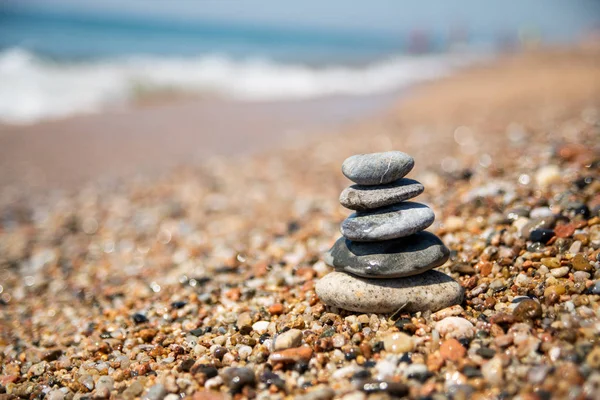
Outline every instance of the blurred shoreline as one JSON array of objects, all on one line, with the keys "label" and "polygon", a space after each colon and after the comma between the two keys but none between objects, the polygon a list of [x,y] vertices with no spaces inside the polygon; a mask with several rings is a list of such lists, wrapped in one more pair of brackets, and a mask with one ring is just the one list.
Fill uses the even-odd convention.
[{"label": "blurred shoreline", "polygon": [[[495,109],[544,100],[550,103],[554,93],[582,96],[587,92],[590,100],[600,91],[598,71],[599,49],[593,47],[529,52],[504,56],[491,62],[462,70],[446,78],[415,86],[408,90],[368,96],[332,96],[316,99],[292,101],[239,102],[220,99],[173,96],[150,97],[133,107],[23,126],[0,125],[0,188],[9,186],[41,190],[71,188],[96,180],[120,178],[134,175],[160,173],[179,165],[197,165],[208,158],[222,156],[237,157],[279,148],[287,144],[318,139],[317,133],[349,135],[353,131],[375,130],[377,125],[401,122],[416,128],[461,115],[465,122],[476,116],[493,115]],[[444,140],[435,137],[433,146],[443,147]],[[489,137],[490,144],[505,139]],[[462,154],[460,160],[469,160],[469,154]]]},{"label": "blurred shoreline", "polygon": [[304,100],[246,102],[217,98],[202,98],[178,94],[159,94],[142,98],[130,107],[86,115],[80,115],[26,125],[14,125],[0,124],[0,188],[10,185],[42,189],[72,188],[91,180],[120,178],[138,174],[150,174],[187,164],[197,164],[210,157],[247,155],[279,146],[294,138],[304,139],[317,132],[332,131],[380,113],[391,105],[406,92],[395,91],[387,93],[359,96],[333,96]]}]

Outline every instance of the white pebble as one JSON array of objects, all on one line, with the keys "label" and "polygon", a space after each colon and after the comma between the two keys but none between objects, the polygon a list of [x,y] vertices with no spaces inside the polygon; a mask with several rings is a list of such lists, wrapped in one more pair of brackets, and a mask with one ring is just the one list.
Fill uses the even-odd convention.
[{"label": "white pebble", "polygon": [[346,341],[344,336],[340,334],[335,334],[332,338],[332,342],[334,347],[336,348],[340,348],[345,345]]},{"label": "white pebble", "polygon": [[547,207],[538,207],[533,209],[532,209],[530,213],[530,218],[537,219],[535,218],[540,218],[549,217],[553,215],[553,212]]},{"label": "white pebble", "polygon": [[298,347],[301,345],[303,335],[301,330],[295,329],[291,329],[287,331],[282,333],[275,338],[274,343],[274,349],[275,351]]},{"label": "white pebble", "polygon": [[568,251],[568,252],[572,254],[576,254],[580,251],[582,244],[582,242],[578,240],[572,243]]},{"label": "white pebble", "polygon": [[257,321],[252,325],[252,329],[256,332],[260,334],[263,334],[268,331],[267,330],[269,326],[269,321]]},{"label": "white pebble", "polygon": [[51,400],[62,400],[65,398],[65,394],[59,390],[57,389],[55,389],[51,391],[46,395],[46,399]]},{"label": "white pebble", "polygon": [[448,307],[438,311],[432,314],[431,317],[433,321],[438,321],[450,316],[456,316],[462,314],[464,311],[463,307],[459,305],[453,305],[455,306]]},{"label": "white pebble", "polygon": [[440,321],[435,324],[435,329],[439,331],[441,336],[445,338],[454,338],[456,339],[469,338],[473,337],[475,333],[475,329],[472,323],[464,318],[460,317],[447,317]]},{"label": "white pebble", "polygon": [[353,364],[339,369],[334,372],[331,376],[334,380],[344,379],[350,377],[355,373],[363,369],[357,365]]},{"label": "white pebble", "polygon": [[583,271],[577,271],[573,274],[574,276],[575,283],[576,282],[584,282],[589,279],[590,279],[591,275],[587,272]]},{"label": "white pebble", "polygon": [[481,366],[481,370],[482,374],[487,381],[493,385],[500,385],[503,381],[503,367],[501,359],[498,357],[494,357]]},{"label": "white pebble", "polygon": [[557,278],[562,277],[568,274],[569,270],[569,267],[565,266],[565,267],[556,268],[551,270],[550,272],[553,276]]},{"label": "white pebble", "polygon": [[216,376],[207,380],[206,381],[204,386],[208,389],[211,389],[220,387],[223,383],[223,379],[219,376]]},{"label": "white pebble", "polygon": [[512,224],[512,226],[515,227],[517,232],[520,232],[523,228],[529,221],[529,219],[525,217],[518,217]]},{"label": "white pebble", "polygon": [[425,364],[421,364],[417,363],[418,364],[412,364],[408,365],[404,371],[404,375],[407,377],[412,375],[414,376],[423,375],[427,374],[428,370],[427,366]]},{"label": "white pebble", "polygon": [[572,301],[568,301],[563,304],[563,305],[566,310],[570,312],[573,312],[575,310],[575,306],[573,302]]},{"label": "white pebble", "polygon": [[515,279],[514,283],[518,286],[522,287],[526,286],[531,282],[531,278],[527,276],[527,275],[523,273],[519,273]]},{"label": "white pebble", "polygon": [[366,398],[366,394],[363,394],[365,393],[359,391],[355,391],[344,395],[341,399],[346,400],[365,400]]},{"label": "white pebble", "polygon": [[252,347],[245,345],[243,345],[239,347],[238,352],[240,359],[245,360],[249,357],[252,352]]},{"label": "white pebble", "polygon": [[396,368],[397,362],[397,358],[390,357],[380,361],[376,363],[375,369],[377,372],[375,379],[380,380],[384,380],[389,377],[393,375]]},{"label": "white pebble", "polygon": [[560,180],[561,176],[559,167],[555,165],[549,165],[542,167],[537,171],[535,176],[536,182],[541,188],[546,188],[552,184]]}]

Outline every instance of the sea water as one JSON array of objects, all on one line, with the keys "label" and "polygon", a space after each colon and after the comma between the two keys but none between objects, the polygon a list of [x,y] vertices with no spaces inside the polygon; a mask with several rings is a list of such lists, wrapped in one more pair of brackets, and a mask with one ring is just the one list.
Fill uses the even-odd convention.
[{"label": "sea water", "polygon": [[4,10],[0,15],[0,122],[29,123],[45,119],[63,117],[79,113],[95,112],[117,105],[130,103],[141,94],[164,91],[227,97],[241,101],[303,99],[333,95],[366,95],[401,89],[416,82],[442,76],[459,67],[470,64],[482,58],[482,52],[447,51],[447,43],[433,37],[423,54],[412,54],[405,36],[336,31],[324,29],[276,28],[266,26],[207,21],[174,21],[118,15],[84,15],[65,12]]}]

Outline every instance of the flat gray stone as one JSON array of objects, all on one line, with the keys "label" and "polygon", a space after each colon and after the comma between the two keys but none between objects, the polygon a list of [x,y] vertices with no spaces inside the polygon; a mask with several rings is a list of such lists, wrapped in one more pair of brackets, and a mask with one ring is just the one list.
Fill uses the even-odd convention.
[{"label": "flat gray stone", "polygon": [[388,184],[375,186],[361,185],[352,185],[343,190],[339,199],[340,203],[345,207],[354,210],[363,211],[382,207],[394,204],[416,197],[424,191],[424,186],[417,181],[407,178],[403,178]]},{"label": "flat gray stone", "polygon": [[428,207],[422,204],[413,202],[403,202],[367,212],[356,211],[341,223],[341,234],[349,240],[362,242],[379,241],[392,239],[409,236],[425,229],[432,224],[435,218],[433,211]]},{"label": "flat gray stone", "polygon": [[343,174],[349,179],[358,184],[365,185],[377,185],[390,183],[403,177],[414,168],[414,161],[412,157],[400,151],[392,151],[388,152],[355,155],[348,158],[343,162],[342,169]]},{"label": "flat gray stone", "polygon": [[334,245],[325,255],[325,262],[337,270],[368,278],[393,278],[404,277],[418,274],[439,266],[445,263],[449,256],[449,250],[437,236],[428,232],[419,232],[419,233],[398,239],[376,242],[353,242],[343,238],[338,239]]},{"label": "flat gray stone", "polygon": [[330,273],[318,281],[315,288],[318,296],[326,305],[340,308],[351,311],[365,313],[392,313],[401,309],[405,312],[410,313],[429,310],[433,312],[462,302],[463,290],[459,284],[446,274],[434,270],[430,270],[422,274],[398,279],[371,279],[363,278],[342,272],[334,272]]}]

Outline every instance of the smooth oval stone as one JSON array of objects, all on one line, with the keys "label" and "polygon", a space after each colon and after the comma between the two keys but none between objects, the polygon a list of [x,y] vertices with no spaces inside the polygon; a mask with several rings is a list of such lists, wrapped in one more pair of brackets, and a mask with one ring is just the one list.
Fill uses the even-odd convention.
[{"label": "smooth oval stone", "polygon": [[350,186],[343,190],[340,196],[339,200],[342,205],[347,208],[360,211],[374,209],[394,204],[416,197],[424,191],[424,186],[417,181],[411,179],[403,178],[389,184],[377,186],[357,185]]},{"label": "smooth oval stone", "polygon": [[365,185],[378,185],[390,183],[403,177],[414,168],[414,159],[409,155],[399,151],[391,151],[387,152],[355,155],[348,158],[342,163],[342,173],[349,179],[358,184]]},{"label": "smooth oval stone", "polygon": [[435,218],[433,211],[428,207],[422,204],[413,202],[404,202],[385,207],[369,212],[364,212],[358,211],[352,214],[341,223],[341,232],[343,236],[350,240],[363,242],[388,240],[408,236],[421,231],[425,229],[432,224]]},{"label": "smooth oval stone", "polygon": [[371,279],[359,277],[342,272],[332,272],[318,281],[315,288],[318,296],[326,305],[340,308],[351,311],[365,313],[392,313],[401,310],[408,313],[429,310],[433,312],[462,302],[463,290],[460,284],[447,275],[438,271],[431,270],[422,274],[398,279]]},{"label": "smooth oval stone", "polygon": [[335,242],[334,246],[325,254],[325,262],[338,270],[369,278],[395,278],[416,275],[446,263],[449,256],[449,250],[437,236],[428,232],[421,232],[404,238],[375,242],[353,242],[342,237]]}]

